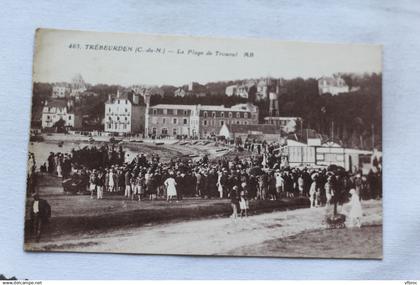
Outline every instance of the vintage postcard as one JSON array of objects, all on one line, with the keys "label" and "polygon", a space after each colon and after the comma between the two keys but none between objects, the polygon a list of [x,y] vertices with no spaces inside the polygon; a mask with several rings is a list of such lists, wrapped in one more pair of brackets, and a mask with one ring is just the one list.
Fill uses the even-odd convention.
[{"label": "vintage postcard", "polygon": [[234,39],[37,29],[35,37],[32,108],[29,144],[24,249],[30,251],[106,252],[111,253],[330,258],[359,258],[382,259],[382,50],[381,45],[309,43],[251,39]]}]

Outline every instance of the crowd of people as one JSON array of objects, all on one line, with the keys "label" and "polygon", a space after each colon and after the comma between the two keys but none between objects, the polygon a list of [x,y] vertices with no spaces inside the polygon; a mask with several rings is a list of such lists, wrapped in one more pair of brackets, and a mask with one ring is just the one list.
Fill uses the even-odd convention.
[{"label": "crowd of people", "polygon": [[[279,157],[275,155],[270,146],[265,146],[265,152],[244,158],[234,157],[230,159],[226,157],[211,161],[205,156],[198,160],[181,157],[172,159],[167,162],[161,162],[158,154],[152,154],[148,157],[143,153],[138,154],[130,163],[124,163],[124,153],[120,147],[116,150],[111,146],[104,146],[99,148],[92,146],[77,150],[73,150],[70,154],[51,153],[46,163],[41,167],[41,171],[53,173],[64,178],[80,179],[82,190],[90,191],[92,198],[103,199],[104,194],[117,194],[124,195],[127,199],[144,200],[166,199],[170,202],[181,200],[185,197],[218,198],[229,198],[236,203],[238,209],[246,210],[248,203],[243,202],[241,207],[240,200],[247,201],[253,199],[259,200],[300,197],[308,197],[312,207],[322,207],[337,200],[341,203],[348,199],[350,189],[354,189],[361,199],[381,198],[381,166],[379,161],[375,160],[371,170],[368,175],[364,175],[359,171],[352,174],[339,167],[318,169],[304,168],[294,168],[283,165]],[[242,211],[245,216],[247,211]]]}]

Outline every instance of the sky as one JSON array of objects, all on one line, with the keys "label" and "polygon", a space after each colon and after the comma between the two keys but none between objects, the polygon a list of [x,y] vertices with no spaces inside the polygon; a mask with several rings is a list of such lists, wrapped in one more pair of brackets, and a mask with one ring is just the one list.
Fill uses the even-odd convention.
[{"label": "sky", "polygon": [[263,39],[242,39],[208,38],[181,36],[153,35],[121,33],[109,33],[38,29],[35,38],[35,49],[33,71],[33,81],[38,82],[69,82],[77,74],[81,74],[85,81],[91,84],[116,84],[126,86],[135,84],[168,85],[179,86],[193,81],[201,83],[263,77],[270,77],[290,79],[298,77],[307,78],[318,78],[340,72],[363,73],[382,72],[382,49],[381,45],[320,43],[286,42]]}]

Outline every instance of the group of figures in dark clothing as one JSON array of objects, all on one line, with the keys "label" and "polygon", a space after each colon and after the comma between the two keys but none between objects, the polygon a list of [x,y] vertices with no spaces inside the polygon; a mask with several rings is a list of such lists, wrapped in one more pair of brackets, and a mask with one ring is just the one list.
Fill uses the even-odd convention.
[{"label": "group of figures in dark clothing", "polygon": [[[295,168],[283,165],[281,159],[267,145],[262,153],[240,159],[237,155],[232,159],[225,157],[211,161],[205,154],[199,161],[184,157],[174,158],[167,162],[162,162],[157,154],[147,155],[140,153],[129,163],[124,162],[124,153],[121,147],[116,147],[112,145],[105,145],[100,147],[90,146],[77,150],[73,150],[69,153],[51,153],[47,161],[40,167],[40,171],[49,173],[61,177],[65,180],[78,181],[79,192],[89,191],[92,198],[102,199],[106,196],[123,195],[128,199],[137,201],[148,200],[166,199],[170,202],[179,201],[186,197],[199,197],[203,199],[230,199],[233,217],[248,215],[249,205],[249,200],[275,200],[283,198],[305,197],[309,198],[311,207],[316,207],[347,202],[350,190],[355,190],[361,199],[380,199],[382,195],[381,162],[374,158],[370,173],[364,176],[361,171],[350,173],[339,167],[331,166],[327,168]],[[35,171],[35,157],[30,154],[31,176]]]},{"label": "group of figures in dark clothing", "polygon": [[[224,157],[216,161],[209,161],[207,155],[196,161],[188,158],[174,158],[167,162],[161,162],[158,155],[152,154],[148,157],[143,153],[138,154],[130,163],[124,163],[124,152],[120,146],[116,151],[114,146],[103,145],[99,148],[92,146],[78,150],[74,150],[69,154],[50,154],[45,169],[40,170],[56,174],[60,177],[78,179],[82,182],[81,189],[95,193],[98,199],[102,199],[105,193],[123,194],[129,199],[141,200],[146,199],[152,200],[165,198],[180,200],[185,196],[192,196],[204,198],[228,198],[236,185],[238,198],[243,190],[247,199],[274,200],[284,197],[291,198],[301,196],[310,198],[311,206],[316,207],[326,205],[333,197],[342,196],[345,200],[350,189],[354,188],[362,199],[381,198],[381,166],[379,161],[375,159],[368,175],[362,175],[361,171],[352,174],[339,167],[326,169],[294,168],[281,165],[281,161],[267,145],[263,153],[240,159],[236,157],[230,160]],[[172,177],[174,181],[166,181]],[[171,193],[174,188],[176,193]]]}]

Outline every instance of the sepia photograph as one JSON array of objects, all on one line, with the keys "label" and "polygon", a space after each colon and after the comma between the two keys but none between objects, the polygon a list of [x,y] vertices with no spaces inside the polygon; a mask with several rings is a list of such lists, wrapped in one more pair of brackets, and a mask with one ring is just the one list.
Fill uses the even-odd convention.
[{"label": "sepia photograph", "polygon": [[370,44],[292,42],[263,39],[243,39],[36,29],[34,49],[31,116],[28,151],[25,212],[24,247],[25,251],[184,255],[383,259],[382,156],[382,46]]}]

